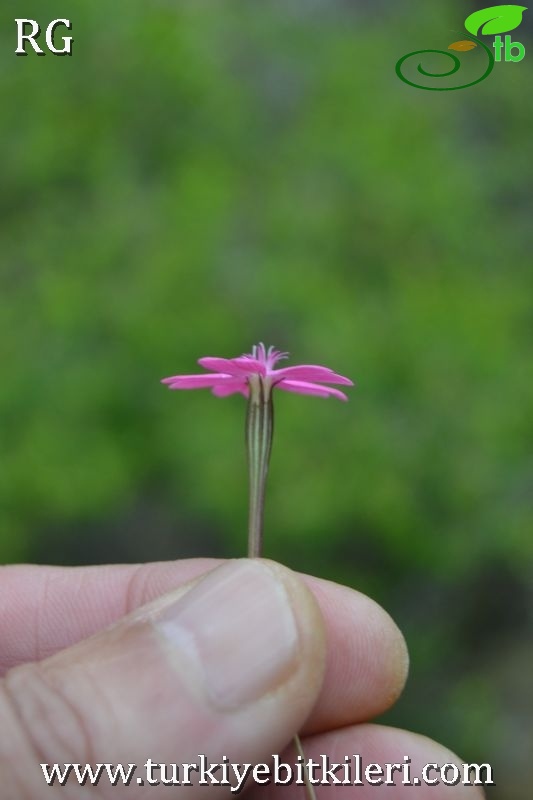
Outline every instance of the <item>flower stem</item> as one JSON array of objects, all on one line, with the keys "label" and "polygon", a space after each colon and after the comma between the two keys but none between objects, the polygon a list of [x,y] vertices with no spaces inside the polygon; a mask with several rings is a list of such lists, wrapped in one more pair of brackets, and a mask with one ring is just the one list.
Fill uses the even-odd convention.
[{"label": "flower stem", "polygon": [[304,776],[306,792],[309,800],[316,800],[316,795],[314,787],[310,779],[309,772],[305,764],[305,756],[301,740],[298,734],[296,734],[293,740],[295,748],[302,761],[304,764]]},{"label": "flower stem", "polygon": [[248,460],[250,498],[249,507],[248,557],[260,557],[262,552],[263,523],[264,513],[265,489],[271,450],[274,424],[272,396],[270,391],[270,387],[266,387],[258,376],[256,381],[251,382],[246,423],[246,440]]},{"label": "flower stem", "polygon": [[[250,391],[246,421],[246,438],[249,478],[249,507],[248,558],[259,558],[262,554],[265,489],[273,437],[274,417],[271,387],[257,375],[249,381]],[[316,800],[315,790],[310,781],[308,770],[304,765],[305,784],[308,800]],[[297,753],[305,763],[305,757],[300,737],[296,734],[293,741]]]}]

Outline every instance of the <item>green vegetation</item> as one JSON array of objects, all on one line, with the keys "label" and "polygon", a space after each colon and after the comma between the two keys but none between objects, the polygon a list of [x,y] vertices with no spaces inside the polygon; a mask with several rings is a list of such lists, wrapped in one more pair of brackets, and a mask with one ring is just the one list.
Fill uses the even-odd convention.
[{"label": "green vegetation", "polygon": [[[194,371],[200,355],[235,356],[260,340],[290,351],[294,363],[324,363],[358,381],[348,404],[278,393],[266,523],[266,555],[367,591],[388,609],[406,632],[413,663],[407,693],[387,720],[439,738],[467,760],[491,761],[497,774],[493,800],[526,800],[531,782],[531,683],[531,636],[533,371],[531,154],[533,49],[520,64],[500,64],[483,84],[458,92],[420,92],[398,81],[394,61],[408,51],[446,43],[463,24],[464,8],[459,3],[421,4],[410,22],[410,5],[327,3],[117,3],[105,6],[73,0],[68,5],[75,39],[73,58],[16,58],[12,18],[0,11],[2,186],[0,197],[0,349],[4,375],[0,388],[0,559],[76,563],[242,554],[245,548],[246,504],[243,398],[214,399],[208,392],[171,393],[157,383],[164,375]],[[58,11],[48,2],[28,2],[24,13],[48,23]]]}]

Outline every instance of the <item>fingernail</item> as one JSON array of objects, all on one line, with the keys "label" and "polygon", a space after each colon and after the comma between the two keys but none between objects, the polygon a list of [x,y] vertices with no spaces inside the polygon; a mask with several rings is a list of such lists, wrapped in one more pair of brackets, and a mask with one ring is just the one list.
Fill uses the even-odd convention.
[{"label": "fingernail", "polygon": [[172,605],[164,609],[155,622],[156,627],[173,647],[186,651],[191,666],[197,665],[198,674],[210,701],[218,709],[227,710],[239,707],[259,698],[271,691],[289,677],[298,651],[298,630],[289,597],[282,580],[272,568],[259,561],[235,560],[215,569]]}]

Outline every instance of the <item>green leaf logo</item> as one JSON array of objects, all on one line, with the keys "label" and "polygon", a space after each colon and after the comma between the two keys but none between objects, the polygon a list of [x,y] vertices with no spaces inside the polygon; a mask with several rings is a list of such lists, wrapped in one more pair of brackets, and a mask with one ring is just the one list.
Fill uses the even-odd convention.
[{"label": "green leaf logo", "polygon": [[500,5],[480,10],[469,15],[465,21],[465,27],[468,32],[475,36],[479,33],[486,35],[494,35],[507,32],[515,29],[521,24],[523,12],[528,8],[518,5]]}]

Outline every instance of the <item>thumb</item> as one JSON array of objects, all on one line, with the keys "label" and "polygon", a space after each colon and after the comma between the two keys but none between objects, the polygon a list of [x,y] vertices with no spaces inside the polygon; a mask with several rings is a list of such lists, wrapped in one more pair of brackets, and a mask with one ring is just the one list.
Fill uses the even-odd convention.
[{"label": "thumb", "polygon": [[[184,779],[182,764],[199,764],[200,754],[209,762],[243,764],[264,761],[283,749],[309,715],[322,683],[325,645],[322,618],[313,597],[295,573],[273,562],[242,559],[225,563],[195,582],[146,606],[110,629],[40,663],[14,668],[0,685],[0,775],[6,800],[40,800],[44,794],[63,798],[95,796],[94,779],[87,774],[83,790],[80,785],[83,776],[71,767],[64,788],[56,772],[55,790],[46,786],[54,764],[67,765],[103,764],[135,766],[127,788],[121,777],[113,787],[104,767],[96,788],[99,797],[137,798],[154,796],[155,780]],[[206,789],[197,786],[198,774],[190,773],[190,785],[179,788],[193,798]],[[165,774],[146,765],[147,759],[166,766]],[[172,764],[179,765],[179,774],[172,774]]]}]

